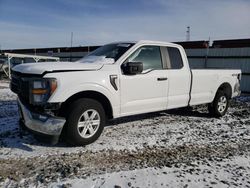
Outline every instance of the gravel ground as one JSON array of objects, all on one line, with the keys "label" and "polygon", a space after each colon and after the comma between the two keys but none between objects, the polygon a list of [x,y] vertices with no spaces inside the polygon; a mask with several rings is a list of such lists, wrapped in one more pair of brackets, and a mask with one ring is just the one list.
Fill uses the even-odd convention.
[{"label": "gravel ground", "polygon": [[18,120],[18,115],[15,95],[9,91],[8,82],[0,82],[0,187],[48,187],[118,187],[172,187],[250,187],[250,97],[243,96],[233,100],[227,114],[223,118],[210,118],[205,106],[200,106],[190,109],[181,109],[147,114],[114,120],[107,126],[99,139],[93,144],[83,147],[68,147],[64,142],[53,146],[36,141],[30,133],[20,137],[17,126]]}]

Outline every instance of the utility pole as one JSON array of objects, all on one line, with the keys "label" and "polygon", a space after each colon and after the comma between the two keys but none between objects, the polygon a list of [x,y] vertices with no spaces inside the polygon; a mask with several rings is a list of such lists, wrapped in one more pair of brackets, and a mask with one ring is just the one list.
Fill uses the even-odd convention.
[{"label": "utility pole", "polygon": [[71,38],[70,51],[70,61],[72,61],[72,52],[73,38],[73,32],[71,32]]},{"label": "utility pole", "polygon": [[205,63],[205,68],[207,68],[208,61],[209,49],[210,42],[210,38],[209,36],[208,43],[206,50]]},{"label": "utility pole", "polygon": [[187,27],[186,36],[186,41],[190,41],[190,26]]}]

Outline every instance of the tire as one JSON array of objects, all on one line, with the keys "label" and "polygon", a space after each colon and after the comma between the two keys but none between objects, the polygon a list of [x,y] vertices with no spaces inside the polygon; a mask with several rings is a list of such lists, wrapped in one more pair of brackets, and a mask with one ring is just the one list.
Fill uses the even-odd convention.
[{"label": "tire", "polygon": [[97,140],[101,134],[106,123],[106,119],[105,112],[102,105],[97,101],[92,99],[86,98],[82,99],[79,99],[72,103],[69,108],[68,115],[66,118],[65,131],[64,136],[67,142],[71,145],[80,146],[90,144]]},{"label": "tire", "polygon": [[26,127],[23,121],[24,120],[20,118],[18,124],[19,122],[19,137],[22,138],[23,138],[24,135],[26,135],[27,128]]},{"label": "tire", "polygon": [[211,115],[215,117],[220,117],[224,116],[228,109],[229,103],[229,98],[226,94],[226,93],[222,91],[218,91],[213,101],[213,102],[208,105],[208,110]]},{"label": "tire", "polygon": [[20,118],[18,124],[19,122],[19,129],[20,131],[24,131],[27,130],[27,129],[23,121],[24,120]]}]

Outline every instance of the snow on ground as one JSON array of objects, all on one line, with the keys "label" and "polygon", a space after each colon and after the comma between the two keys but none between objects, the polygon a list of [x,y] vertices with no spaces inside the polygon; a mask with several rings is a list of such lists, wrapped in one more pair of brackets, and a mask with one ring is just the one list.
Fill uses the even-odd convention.
[{"label": "snow on ground", "polygon": [[9,82],[7,81],[0,81],[0,99],[1,103],[3,101],[7,101],[16,100],[16,95],[12,92],[10,91],[9,86]]},{"label": "snow on ground", "polygon": [[[198,164],[195,162],[190,166],[182,165],[178,167],[149,168],[132,170],[133,171],[125,171],[112,173],[108,173],[103,175],[95,175],[91,177],[84,179],[73,179],[62,182],[52,183],[49,187],[54,188],[64,185],[70,185],[76,188],[89,187],[94,188],[101,187],[106,188],[104,187],[111,188],[116,186],[125,187],[171,187],[198,187],[196,188],[205,187],[218,187],[222,188],[233,187],[245,187],[249,186],[250,180],[250,157],[236,156],[238,157],[232,157],[230,160],[226,159],[218,163],[212,162],[205,164]],[[238,180],[235,183],[234,179]],[[240,171],[236,170],[240,168]]]},{"label": "snow on ground", "polygon": [[[26,187],[33,184],[39,187],[59,187],[63,184],[78,187],[85,185],[84,187],[112,187],[116,185],[122,187],[166,187],[166,183],[171,187],[201,187],[205,186],[220,187],[235,186],[250,187],[250,166],[249,162],[250,140],[250,96],[244,96],[232,101],[232,106],[224,117],[219,119],[210,117],[205,107],[201,106],[190,109],[182,109],[146,114],[113,120],[105,128],[100,138],[93,144],[83,147],[70,147],[62,142],[54,146],[39,142],[30,134],[19,136],[18,121],[19,117],[17,108],[16,95],[11,92],[7,81],[0,81],[0,187],[8,185]],[[211,158],[209,163],[203,162]],[[189,168],[193,169],[191,174]],[[16,170],[14,175],[12,169]],[[218,156],[222,160],[217,160]]]}]

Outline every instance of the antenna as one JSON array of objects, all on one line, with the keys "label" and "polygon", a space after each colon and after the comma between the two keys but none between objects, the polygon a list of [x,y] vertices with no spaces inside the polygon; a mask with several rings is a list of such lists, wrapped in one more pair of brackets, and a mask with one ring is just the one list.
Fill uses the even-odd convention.
[{"label": "antenna", "polygon": [[210,40],[210,36],[209,35],[208,42],[208,43],[206,47],[206,51],[205,62],[205,68],[207,68],[208,59],[209,51]]},{"label": "antenna", "polygon": [[186,41],[190,41],[190,26],[187,27],[186,36]]}]

